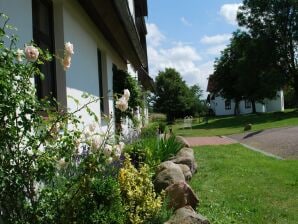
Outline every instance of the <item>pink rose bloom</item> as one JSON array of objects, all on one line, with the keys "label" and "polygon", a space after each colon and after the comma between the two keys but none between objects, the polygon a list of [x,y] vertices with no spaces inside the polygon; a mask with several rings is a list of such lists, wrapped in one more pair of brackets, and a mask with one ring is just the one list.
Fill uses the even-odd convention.
[{"label": "pink rose bloom", "polygon": [[117,100],[116,103],[115,107],[119,109],[119,110],[123,112],[127,110],[128,108],[128,103],[125,97],[123,96]]},{"label": "pink rose bloom", "polygon": [[74,52],[73,44],[69,42],[66,42],[64,48],[65,46],[65,54],[66,56],[70,56],[75,53]]},{"label": "pink rose bloom", "polygon": [[32,46],[26,46],[25,49],[25,55],[27,60],[31,62],[35,62],[38,58],[39,54],[39,52],[37,48],[31,45]]},{"label": "pink rose bloom", "polygon": [[70,68],[71,62],[71,57],[65,57],[62,62],[63,66],[65,71]]}]

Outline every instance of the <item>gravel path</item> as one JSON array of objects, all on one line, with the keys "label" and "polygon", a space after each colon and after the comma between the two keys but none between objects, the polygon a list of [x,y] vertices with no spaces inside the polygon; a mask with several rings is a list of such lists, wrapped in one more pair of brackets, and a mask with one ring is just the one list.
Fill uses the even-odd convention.
[{"label": "gravel path", "polygon": [[226,136],[239,142],[253,147],[275,155],[288,159],[298,159],[298,126],[293,127],[271,129],[262,131],[248,132],[241,134],[237,134]]}]

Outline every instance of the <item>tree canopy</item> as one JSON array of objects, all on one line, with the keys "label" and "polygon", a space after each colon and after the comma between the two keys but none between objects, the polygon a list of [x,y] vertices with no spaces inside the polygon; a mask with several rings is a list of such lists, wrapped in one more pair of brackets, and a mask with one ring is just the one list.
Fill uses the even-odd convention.
[{"label": "tree canopy", "polygon": [[[257,40],[261,39],[263,42],[270,40],[270,48],[264,49],[262,57],[265,58],[273,54],[276,58],[271,58],[272,62],[279,66],[281,72],[285,77],[290,85],[294,87],[296,94],[298,100],[298,45],[298,4],[297,0],[244,0],[242,5],[238,13],[237,18],[239,25],[245,27],[253,38]],[[263,46],[261,44],[257,47]]]},{"label": "tree canopy", "polygon": [[165,113],[168,121],[172,121],[176,118],[183,117],[187,115],[195,115],[195,113],[199,113],[202,107],[201,106],[200,98],[202,93],[201,88],[197,85],[192,86],[188,87],[185,82],[182,78],[178,71],[172,68],[167,68],[163,71],[160,71],[158,75],[155,80],[156,89],[154,107],[154,111]]},{"label": "tree canopy", "polygon": [[273,98],[276,96],[276,92],[283,86],[284,81],[282,73],[276,63],[276,54],[272,50],[272,46],[276,43],[271,39],[262,37],[254,38],[248,33],[239,30],[234,33],[229,45],[221,54],[220,58],[216,60],[215,66],[215,70],[213,78],[216,83],[215,91],[217,92],[225,98],[235,100],[235,114],[237,114],[239,101],[243,98],[250,100],[253,105],[253,112],[255,112],[255,101],[261,101],[265,98]]}]

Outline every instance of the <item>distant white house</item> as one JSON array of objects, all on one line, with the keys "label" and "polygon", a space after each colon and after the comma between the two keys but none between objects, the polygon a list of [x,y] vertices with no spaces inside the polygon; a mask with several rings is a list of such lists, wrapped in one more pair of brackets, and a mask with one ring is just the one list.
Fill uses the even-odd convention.
[{"label": "distant white house", "polygon": [[[85,92],[97,98],[103,98],[102,102],[93,103],[90,107],[99,116],[103,113],[109,116],[114,115],[113,86],[113,65],[122,70],[129,70],[139,81],[145,90],[152,88],[152,80],[148,74],[148,65],[146,39],[146,24],[144,18],[148,15],[147,0],[41,0],[0,0],[0,12],[9,16],[9,24],[14,25],[18,29],[16,33],[20,37],[19,49],[32,40],[40,47],[59,55],[63,50],[65,42],[71,42],[74,46],[74,53],[70,70],[64,71],[58,60],[41,68],[45,76],[44,80],[36,79],[35,84],[39,98],[52,95],[56,98],[63,108],[67,108],[71,111],[76,109],[75,103],[66,96],[70,95],[80,100],[82,104],[87,100],[80,96]],[[90,121],[87,112],[82,111],[81,116],[87,125]]]},{"label": "distant white house", "polygon": [[[229,100],[225,99],[218,94],[213,91],[213,86],[212,79],[209,77],[207,90],[209,93],[207,101],[208,101],[210,110],[217,116],[222,115],[232,115],[234,114],[235,104],[234,100]],[[262,103],[260,102],[256,102],[256,112],[263,113],[267,112],[271,112],[284,111],[284,95],[282,90],[278,91],[277,92],[276,97],[273,99],[264,99]],[[244,99],[240,101],[239,106],[239,113],[242,114],[247,114],[252,113],[252,103],[248,100]]]}]

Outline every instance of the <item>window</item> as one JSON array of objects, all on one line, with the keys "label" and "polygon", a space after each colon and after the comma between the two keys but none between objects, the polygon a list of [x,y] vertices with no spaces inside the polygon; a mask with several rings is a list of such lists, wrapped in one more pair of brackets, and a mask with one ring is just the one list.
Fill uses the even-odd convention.
[{"label": "window", "polygon": [[[33,37],[34,41],[40,48],[44,50],[48,49],[52,53],[54,53],[54,49],[53,16],[53,6],[52,1],[48,0],[32,0],[33,29]],[[40,70],[45,75],[43,81],[40,77],[36,77],[35,81],[37,90],[37,94],[39,98],[52,97],[56,97],[56,83],[55,68],[55,64],[54,59],[53,61],[40,66]]]},{"label": "window", "polygon": [[251,108],[252,104],[251,106],[251,101],[247,100],[245,100],[245,108],[247,109]]},{"label": "window", "polygon": [[99,89],[100,105],[100,109],[103,114],[104,112],[104,103],[103,86],[103,80],[102,63],[102,55],[100,50],[98,48],[97,52],[98,62],[98,71],[99,85]]},{"label": "window", "polygon": [[231,100],[225,100],[225,110],[231,110]]}]

